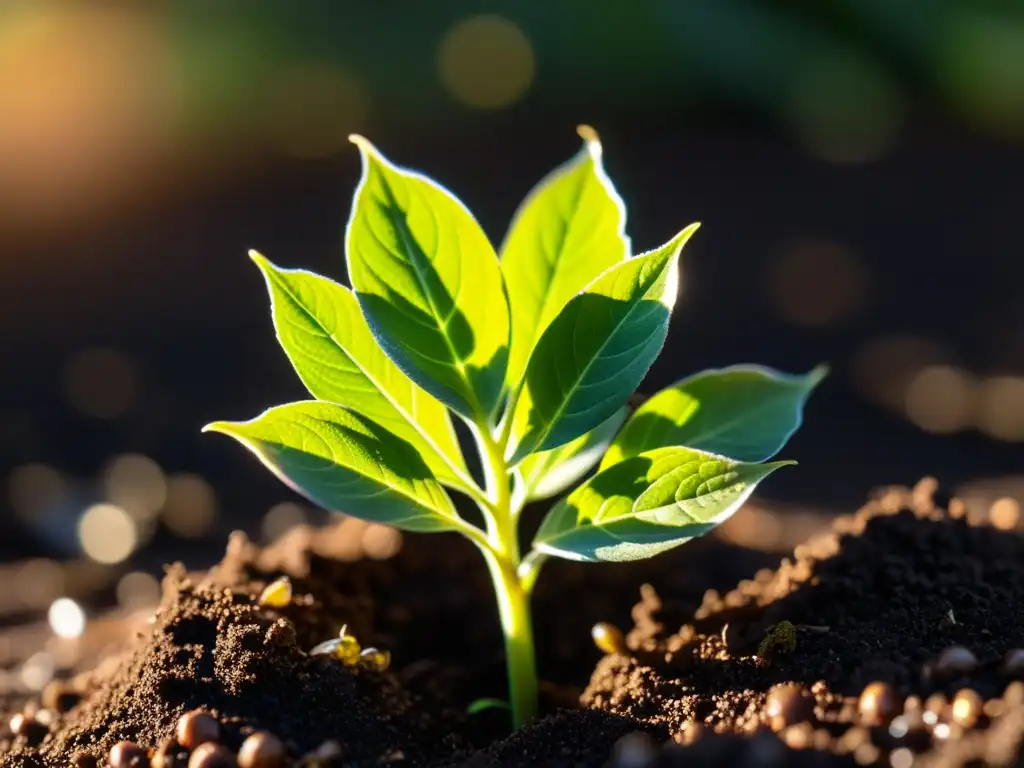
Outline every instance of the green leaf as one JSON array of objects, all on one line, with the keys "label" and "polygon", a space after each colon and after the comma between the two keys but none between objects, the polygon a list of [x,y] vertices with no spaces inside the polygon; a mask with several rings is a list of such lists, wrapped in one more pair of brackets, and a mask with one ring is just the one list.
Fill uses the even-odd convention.
[{"label": "green leaf", "polygon": [[332,403],[305,401],[274,407],[252,420],[244,422],[215,421],[203,429],[229,435],[251,450],[280,480],[321,507],[412,531],[429,532],[457,529],[459,521],[451,500],[413,447],[370,419]]},{"label": "green leaf", "polygon": [[315,398],[343,405],[373,420],[413,446],[440,482],[455,487],[465,487],[469,477],[447,410],[441,403],[407,378],[377,345],[351,290],[328,279],[303,270],[281,269],[253,250],[249,255],[262,271],[271,297],[272,315],[278,339],[302,382]]},{"label": "green leaf", "polygon": [[553,497],[573,485],[596,465],[628,415],[629,409],[623,408],[593,430],[558,448],[528,456],[519,465],[518,472],[523,484],[522,490],[517,489],[517,494],[524,494],[527,502]]},{"label": "green leaf", "polygon": [[349,275],[358,300],[375,338],[403,372],[442,402],[469,419],[491,416],[502,394],[508,357],[509,331],[508,304],[497,259],[489,241],[467,208],[444,188],[424,176],[393,165],[363,137],[351,137],[362,153],[363,169],[345,235]]},{"label": "green leaf", "polygon": [[708,370],[689,377],[657,393],[639,407],[616,438],[601,463],[602,469],[626,458],[654,448],[669,445],[680,445],[729,456],[740,461],[759,462],[769,459],[779,451],[801,424],[803,407],[814,388],[827,374],[827,366],[820,366],[804,375],[789,375],[759,366],[740,365],[721,369]]},{"label": "green leaf", "polygon": [[679,447],[658,448],[624,460],[597,474],[554,507],[542,523],[533,543],[534,549],[550,555],[583,562],[605,561],[614,562],[646,559],[706,533],[731,516],[746,500],[759,482],[778,468],[795,462],[777,462],[766,464],[748,464],[710,453]]},{"label": "green leaf", "polygon": [[510,710],[511,706],[508,702],[501,699],[490,697],[483,697],[475,700],[468,705],[466,709],[466,713],[472,716],[488,710],[496,709],[505,710]]},{"label": "green leaf", "polygon": [[664,344],[678,285],[678,257],[683,246],[699,225],[693,224],[659,249],[634,257],[607,270],[567,304],[542,334],[527,366],[525,386],[513,412],[508,457],[513,465],[533,452],[554,449],[595,428],[622,407],[648,371]]},{"label": "green leaf", "polygon": [[512,330],[507,383],[513,391],[520,381],[530,354],[541,334],[570,299],[606,269],[628,258],[630,245],[625,233],[625,207],[604,170],[601,159],[602,149],[596,132],[586,125],[578,128],[585,145],[575,157],[549,174],[531,191],[518,209],[501,250],[501,266],[509,296]]}]

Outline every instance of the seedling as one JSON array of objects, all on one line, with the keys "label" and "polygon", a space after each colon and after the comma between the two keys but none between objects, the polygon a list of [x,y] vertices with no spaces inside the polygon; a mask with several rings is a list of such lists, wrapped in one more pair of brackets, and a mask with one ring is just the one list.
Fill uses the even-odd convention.
[{"label": "seedling", "polygon": [[[826,370],[793,376],[751,365],[699,372],[653,395],[630,413],[629,400],[664,345],[677,293],[679,253],[698,227],[691,224],[660,248],[634,255],[625,232],[625,208],[603,168],[601,143],[592,128],[581,127],[582,150],[542,180],[524,200],[498,253],[466,207],[446,189],[425,176],[394,165],[362,136],[351,137],[362,155],[362,170],[344,240],[351,289],[307,271],[279,268],[258,253],[250,253],[268,283],[277,338],[313,399],[273,407],[248,422],[214,422],[205,428],[239,440],[288,486],[326,508],[416,532],[458,531],[479,547],[492,577],[504,634],[514,726],[527,723],[536,713],[537,685],[529,599],[542,565],[550,556],[587,562],[643,560],[706,533],[735,512],[763,478],[790,461],[769,462],[800,424],[803,404]],[[553,505],[523,556],[517,530],[524,505],[560,495],[597,466],[597,473]],[[452,425],[461,420],[476,442],[483,478],[472,476]],[[485,523],[479,527],[458,513],[450,491],[477,504]]]}]

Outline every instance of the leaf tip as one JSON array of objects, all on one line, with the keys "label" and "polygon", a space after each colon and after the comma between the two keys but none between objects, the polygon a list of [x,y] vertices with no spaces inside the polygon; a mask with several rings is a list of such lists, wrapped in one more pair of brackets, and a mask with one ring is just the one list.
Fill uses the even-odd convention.
[{"label": "leaf tip", "polygon": [[811,370],[806,377],[807,385],[808,389],[813,389],[825,379],[831,372],[831,367],[825,363],[821,363]]},{"label": "leaf tip", "polygon": [[201,433],[218,433],[227,434],[228,432],[229,423],[224,421],[215,421],[204,425],[201,429]]},{"label": "leaf tip", "polygon": [[377,155],[376,147],[365,137],[360,134],[353,133],[348,135],[348,140],[358,148],[362,152],[369,155]]},{"label": "leaf tip", "polygon": [[261,268],[267,268],[270,264],[269,260],[261,253],[254,249],[249,249],[247,254],[251,261]]},{"label": "leaf tip", "polygon": [[578,135],[585,143],[587,149],[593,158],[600,158],[603,151],[600,138],[597,132],[592,126],[585,124],[579,124],[576,129]]}]

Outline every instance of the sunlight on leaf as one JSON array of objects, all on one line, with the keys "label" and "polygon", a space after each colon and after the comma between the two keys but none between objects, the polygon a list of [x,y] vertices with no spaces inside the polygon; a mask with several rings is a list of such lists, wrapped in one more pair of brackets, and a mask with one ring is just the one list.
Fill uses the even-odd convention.
[{"label": "sunlight on leaf", "polygon": [[746,500],[759,482],[777,469],[793,462],[776,462],[768,464],[748,464],[710,453],[679,447],[669,447],[652,450],[627,459],[602,471],[574,491],[550,511],[533,541],[534,548],[543,553],[577,561],[622,561],[646,559],[708,532],[732,515]]},{"label": "sunlight on leaf", "polygon": [[363,312],[374,335],[388,356],[415,382],[466,418],[491,417],[502,394],[508,357],[509,311],[495,250],[468,209],[448,191],[425,176],[393,165],[363,137],[352,137],[361,152],[363,167],[346,233],[346,251],[350,278]]},{"label": "sunlight on leaf", "polygon": [[679,445],[725,455],[741,461],[758,462],[769,459],[779,451],[801,425],[803,408],[812,391],[827,374],[827,366],[819,366],[805,375],[791,375],[754,365],[738,365],[726,368],[707,370],[689,377],[657,393],[639,407],[616,438],[601,463],[602,470],[623,459],[660,446]]},{"label": "sunlight on leaf", "polygon": [[427,532],[453,530],[458,519],[451,500],[413,447],[371,420],[332,403],[305,401],[273,407],[254,419],[244,422],[214,421],[202,430],[218,432],[234,438],[250,450],[284,483],[323,508],[412,531]]}]

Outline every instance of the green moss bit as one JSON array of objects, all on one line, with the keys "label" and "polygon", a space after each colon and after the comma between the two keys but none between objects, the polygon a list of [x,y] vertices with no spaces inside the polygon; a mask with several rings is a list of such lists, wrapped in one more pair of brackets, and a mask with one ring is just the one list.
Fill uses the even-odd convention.
[{"label": "green moss bit", "polygon": [[792,622],[785,620],[772,626],[766,633],[758,648],[757,654],[758,658],[766,660],[775,657],[791,653],[795,650],[797,642],[797,629]]}]

